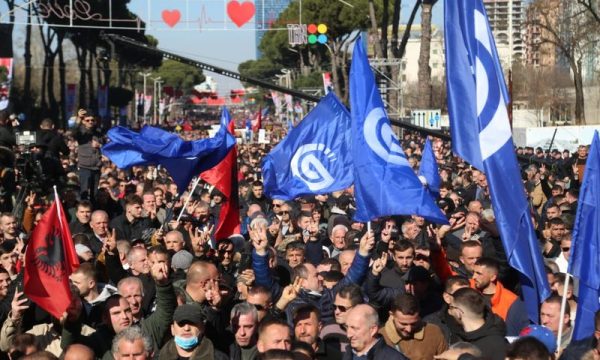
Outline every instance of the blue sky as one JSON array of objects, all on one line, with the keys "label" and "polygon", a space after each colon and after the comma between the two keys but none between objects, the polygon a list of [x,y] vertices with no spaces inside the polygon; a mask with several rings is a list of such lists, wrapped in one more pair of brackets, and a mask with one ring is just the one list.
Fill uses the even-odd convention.
[{"label": "blue sky", "polygon": [[[152,0],[149,9],[147,0],[131,0],[130,9],[146,21],[151,17],[149,33],[159,39],[159,47],[185,56],[232,70],[236,70],[239,63],[254,58],[256,45],[254,30],[256,26],[252,20],[240,28],[231,22],[226,16],[225,0]],[[165,25],[161,17],[162,10],[176,10],[181,12],[181,21],[172,29]],[[217,77],[220,84],[220,92],[240,86],[237,81]],[[434,23],[441,25],[443,20],[443,1],[439,1],[434,8]],[[403,22],[407,21],[415,0],[403,0],[402,16]],[[345,0],[351,4],[352,0]]]},{"label": "blue sky", "polygon": [[[159,47],[172,52],[231,70],[236,70],[240,62],[255,58],[255,31],[256,25],[253,18],[241,27],[236,26],[227,16],[226,6],[229,0],[132,0],[129,5],[130,10],[135,13],[150,25],[147,33],[159,39]],[[180,16],[179,22],[171,28],[163,21],[162,14],[164,10],[171,11],[179,10]],[[240,86],[237,81],[216,77],[221,85],[219,92],[223,93]],[[434,8],[434,23],[441,24],[443,15],[443,1],[439,1]],[[404,23],[407,19],[415,0],[403,0],[402,17]],[[0,14],[4,14],[6,10],[5,1],[0,1]],[[17,0],[17,4],[23,4],[26,0]],[[23,45],[18,43],[14,45],[17,49]],[[351,4],[353,0],[344,0]],[[257,2],[264,0],[253,0]]]}]

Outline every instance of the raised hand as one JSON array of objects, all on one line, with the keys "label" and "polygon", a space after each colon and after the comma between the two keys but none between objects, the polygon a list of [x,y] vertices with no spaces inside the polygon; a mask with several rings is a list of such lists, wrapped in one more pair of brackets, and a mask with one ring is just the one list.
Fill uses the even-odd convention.
[{"label": "raised hand", "polygon": [[204,290],[205,290],[205,294],[206,300],[211,307],[215,308],[219,308],[221,304],[222,300],[221,294],[219,290],[219,282],[215,278],[211,280],[207,280]]},{"label": "raised hand", "polygon": [[250,238],[257,254],[263,256],[267,254],[268,243],[267,236],[267,227],[263,224],[258,224],[255,229],[250,229]]},{"label": "raised hand", "polygon": [[26,297],[20,298],[24,293],[17,290],[16,289],[13,299],[11,303],[11,320],[14,322],[20,321],[24,312],[30,307],[25,303],[29,300]]},{"label": "raised hand", "polygon": [[360,241],[359,253],[361,256],[365,256],[365,257],[369,255],[370,251],[375,245],[375,238],[374,233],[371,229],[371,231],[367,231],[363,236]]},{"label": "raised hand", "polygon": [[106,253],[110,255],[114,255],[114,252],[116,248],[117,244],[116,237],[117,239],[116,233],[116,229],[112,229],[109,236],[106,239],[103,247],[102,252]]},{"label": "raised hand", "polygon": [[201,247],[202,247],[207,243],[209,242],[212,231],[214,229],[214,225],[210,225],[203,231],[199,229],[201,228],[196,227],[195,229],[191,228],[188,231],[188,233],[192,242],[192,244],[196,244],[196,246]]},{"label": "raised hand", "polygon": [[252,286],[254,283],[255,279],[255,275],[253,270],[251,269],[246,269],[245,271],[244,269],[240,275],[241,280],[242,279],[244,284],[247,286]]},{"label": "raised hand", "polygon": [[35,204],[36,198],[36,193],[32,191],[30,191],[29,195],[25,198],[25,202],[27,206],[30,210],[33,210]]},{"label": "raised hand", "polygon": [[196,207],[198,207],[199,203],[199,201],[192,201],[194,202],[189,202],[186,209],[187,213],[191,215],[192,214],[193,214]]},{"label": "raised hand", "polygon": [[160,285],[164,285],[168,283],[169,279],[169,271],[168,267],[166,263],[162,263],[156,262],[155,263],[151,265],[151,274],[156,283]]},{"label": "raised hand", "polygon": [[301,287],[302,278],[296,277],[293,283],[285,287],[283,290],[280,298],[276,304],[276,307],[281,310],[284,310],[290,302],[297,298],[298,294],[300,293]]},{"label": "raised hand", "polygon": [[387,252],[383,252],[379,258],[373,262],[372,268],[371,270],[373,275],[378,276],[385,267],[387,263],[388,256]]}]

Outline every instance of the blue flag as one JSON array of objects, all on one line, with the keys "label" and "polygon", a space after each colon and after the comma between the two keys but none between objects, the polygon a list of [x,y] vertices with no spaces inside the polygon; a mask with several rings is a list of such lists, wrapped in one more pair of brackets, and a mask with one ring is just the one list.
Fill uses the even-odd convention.
[{"label": "blue flag", "polygon": [[139,133],[120,127],[114,128],[108,131],[108,136],[111,141],[102,147],[102,152],[120,168],[127,168],[137,165],[159,164],[165,167],[177,185],[180,192],[185,191],[192,178],[218,164],[235,144],[235,138],[228,133],[226,128],[222,128],[214,138],[192,141],[184,141],[178,136],[158,128],[146,126]]},{"label": "blue flag", "polygon": [[594,315],[600,308],[600,276],[598,272],[600,265],[600,142],[597,130],[594,135],[585,169],[579,197],[577,211],[573,230],[568,272],[579,279],[579,291],[577,305],[577,312],[573,335],[573,340],[581,340],[590,336],[595,331]]},{"label": "blue flag", "polygon": [[526,198],[514,149],[506,105],[509,99],[494,41],[482,0],[455,0],[445,2],[445,39],[448,100],[453,150],[465,160],[486,173],[497,224],[509,264],[520,272],[523,296],[531,322],[538,322],[539,304],[549,296],[550,292],[539,245],[532,223],[529,205]]},{"label": "blue flag", "polygon": [[262,168],[265,194],[271,198],[290,200],[304,195],[328,193],[350,187],[353,181],[351,153],[350,116],[347,110],[331,92],[321,100],[318,104],[297,126],[290,130],[287,136],[263,159]]},{"label": "blue flag", "polygon": [[227,108],[225,107],[224,106],[222,112],[221,117],[220,124],[222,128],[228,128],[229,125],[231,121],[231,117],[229,112]]},{"label": "blue flag", "polygon": [[439,197],[441,182],[441,178],[439,174],[436,160],[429,137],[426,141],[423,151],[419,170],[418,175],[426,180],[426,187],[436,198]]},{"label": "blue flag", "polygon": [[361,36],[355,42],[350,75],[350,97],[352,120],[352,156],[354,163],[355,195],[357,210],[354,216],[355,220],[363,222],[389,215],[407,215],[416,214],[436,223],[447,223],[446,218],[424,187],[410,166],[398,140],[393,132],[380,95],[363,46]]}]

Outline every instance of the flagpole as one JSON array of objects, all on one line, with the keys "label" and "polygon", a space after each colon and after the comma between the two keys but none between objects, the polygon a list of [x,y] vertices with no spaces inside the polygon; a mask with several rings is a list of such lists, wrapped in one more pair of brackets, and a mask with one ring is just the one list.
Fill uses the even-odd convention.
[{"label": "flagpole", "polygon": [[195,181],[193,186],[192,189],[188,195],[186,200],[180,213],[177,219],[177,222],[178,224],[183,214],[186,209],[189,202],[191,198],[201,179],[201,178],[202,177],[198,176]]},{"label": "flagpole", "polygon": [[56,185],[54,185],[53,188],[55,197],[55,201],[57,209],[57,216],[59,220],[59,224],[61,227],[61,229],[63,225],[61,217],[60,201],[59,198]]},{"label": "flagpole", "polygon": [[559,324],[557,340],[557,350],[560,354],[561,340],[563,332],[563,321],[566,309],[567,295],[568,288],[570,279],[570,274],[566,273],[563,291],[562,298],[561,307],[560,311]]}]

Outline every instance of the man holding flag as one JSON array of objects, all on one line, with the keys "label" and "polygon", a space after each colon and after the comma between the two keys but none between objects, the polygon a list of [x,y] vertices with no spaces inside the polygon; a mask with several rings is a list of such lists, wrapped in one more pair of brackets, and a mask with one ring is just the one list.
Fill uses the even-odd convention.
[{"label": "man holding flag", "polygon": [[25,259],[24,289],[25,295],[35,303],[54,317],[60,319],[71,303],[72,296],[70,288],[69,277],[79,265],[79,261],[75,249],[64,210],[55,190],[55,200],[34,229],[27,247]]},{"label": "man holding flag", "polygon": [[538,242],[532,223],[530,208],[526,199],[514,150],[506,105],[510,102],[494,41],[482,0],[454,0],[445,2],[445,40],[448,99],[453,151],[476,168],[486,173],[497,223],[509,264],[520,273],[522,294],[531,321],[537,323],[540,303],[550,295],[550,291]]}]

